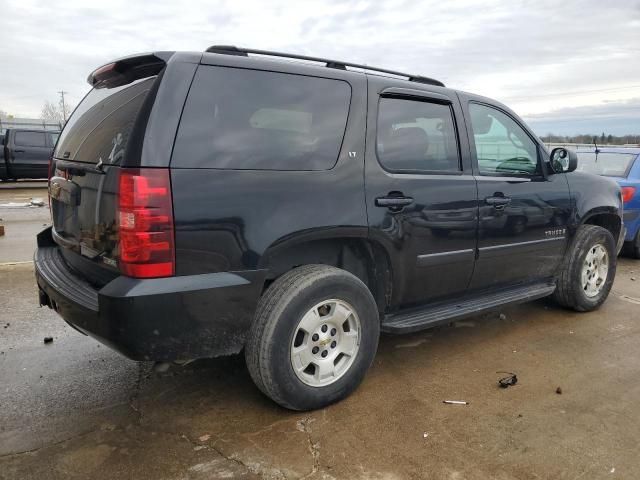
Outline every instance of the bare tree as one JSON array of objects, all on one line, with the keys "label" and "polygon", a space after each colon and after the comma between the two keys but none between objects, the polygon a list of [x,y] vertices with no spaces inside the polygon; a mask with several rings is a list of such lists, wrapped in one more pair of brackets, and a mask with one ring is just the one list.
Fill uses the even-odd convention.
[{"label": "bare tree", "polygon": [[57,123],[64,124],[68,118],[71,112],[71,107],[67,104],[61,101],[60,103],[56,104],[50,101],[46,101],[43,106],[41,113],[41,117],[44,121]]}]

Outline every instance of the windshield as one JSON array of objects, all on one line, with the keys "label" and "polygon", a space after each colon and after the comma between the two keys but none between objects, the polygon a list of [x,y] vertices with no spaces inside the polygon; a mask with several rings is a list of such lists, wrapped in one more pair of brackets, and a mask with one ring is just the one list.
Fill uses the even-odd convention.
[{"label": "windshield", "polygon": [[596,158],[595,152],[577,152],[578,158],[578,165],[577,170],[580,171],[604,176],[621,177],[625,177],[633,161],[637,155],[624,153],[599,153]]}]

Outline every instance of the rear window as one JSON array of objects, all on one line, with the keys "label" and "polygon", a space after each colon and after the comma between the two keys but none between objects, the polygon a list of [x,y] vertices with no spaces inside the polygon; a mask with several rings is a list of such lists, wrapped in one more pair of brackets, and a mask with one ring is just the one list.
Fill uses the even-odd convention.
[{"label": "rear window", "polygon": [[95,163],[116,164],[120,162],[139,112],[144,101],[154,82],[156,77],[150,77],[139,81],[111,89],[105,88],[91,90],[74,112],[62,132],[54,154],[56,158]]},{"label": "rear window", "polygon": [[605,176],[625,177],[637,155],[636,154],[616,153],[600,153],[596,156],[595,152],[577,152],[578,160],[578,165],[577,170],[589,173]]},{"label": "rear window", "polygon": [[51,146],[55,145],[60,135],[60,133],[58,132],[48,132],[48,133],[50,140]]},{"label": "rear window", "polygon": [[338,80],[260,71],[207,66],[199,68],[188,97],[176,140],[172,162],[172,167],[199,168],[284,170],[324,170],[332,168],[337,160],[345,131],[351,95],[349,83]]},{"label": "rear window", "polygon": [[15,135],[14,142],[16,146],[37,147],[46,147],[46,140],[44,132],[18,131]]}]

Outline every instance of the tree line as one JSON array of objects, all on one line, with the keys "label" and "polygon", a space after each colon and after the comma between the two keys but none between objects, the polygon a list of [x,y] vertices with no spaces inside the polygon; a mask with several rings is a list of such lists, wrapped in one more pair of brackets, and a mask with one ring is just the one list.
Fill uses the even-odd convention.
[{"label": "tree line", "polygon": [[640,145],[640,135],[628,135],[618,136],[610,134],[605,134],[604,132],[599,135],[589,134],[584,134],[569,136],[558,135],[550,133],[541,137],[544,143],[566,143],[587,144],[608,145]]}]

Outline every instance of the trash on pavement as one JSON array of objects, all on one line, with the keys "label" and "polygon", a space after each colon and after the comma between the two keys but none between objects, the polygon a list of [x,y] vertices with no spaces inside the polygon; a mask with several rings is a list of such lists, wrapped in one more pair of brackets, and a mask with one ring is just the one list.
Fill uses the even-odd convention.
[{"label": "trash on pavement", "polygon": [[513,386],[517,384],[518,380],[517,376],[515,373],[509,372],[497,372],[495,373],[508,374],[508,376],[498,379],[498,383],[500,387],[505,389],[511,386]]},{"label": "trash on pavement", "polygon": [[443,400],[443,403],[447,404],[460,405],[469,405],[469,402],[464,401],[450,400]]},{"label": "trash on pavement", "polygon": [[158,362],[154,364],[153,368],[155,372],[159,373],[163,373],[168,371],[170,367],[170,363],[166,362]]},{"label": "trash on pavement", "polygon": [[561,387],[559,385],[556,390],[556,394],[557,394],[561,395],[563,392]]},{"label": "trash on pavement", "polygon": [[44,338],[44,344],[48,344],[53,342],[53,337],[49,336],[45,337]]}]

